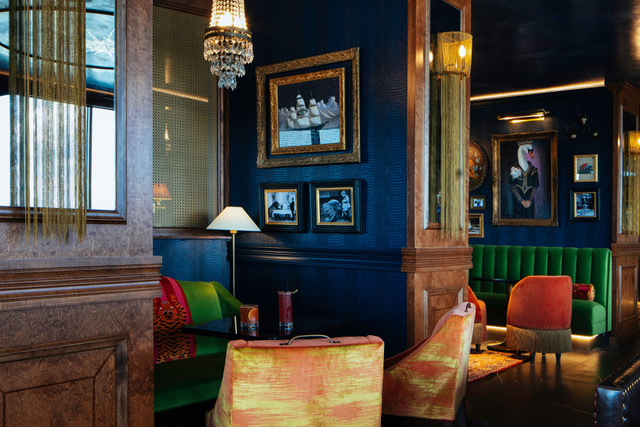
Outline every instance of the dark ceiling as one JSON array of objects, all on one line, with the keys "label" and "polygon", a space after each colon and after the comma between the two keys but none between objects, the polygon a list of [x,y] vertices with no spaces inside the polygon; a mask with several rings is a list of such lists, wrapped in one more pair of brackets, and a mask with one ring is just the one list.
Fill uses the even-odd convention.
[{"label": "dark ceiling", "polygon": [[471,79],[471,96],[500,92],[531,89],[570,84],[600,78],[609,81],[627,81],[640,88],[640,0],[472,0],[472,11],[473,57]]}]

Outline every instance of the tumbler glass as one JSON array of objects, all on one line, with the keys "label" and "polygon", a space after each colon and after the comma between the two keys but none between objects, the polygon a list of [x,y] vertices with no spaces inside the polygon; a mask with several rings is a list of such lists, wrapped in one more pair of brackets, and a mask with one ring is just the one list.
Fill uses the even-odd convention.
[{"label": "tumbler glass", "polygon": [[241,330],[254,330],[258,329],[259,325],[259,319],[258,304],[246,304],[240,306],[240,310]]}]

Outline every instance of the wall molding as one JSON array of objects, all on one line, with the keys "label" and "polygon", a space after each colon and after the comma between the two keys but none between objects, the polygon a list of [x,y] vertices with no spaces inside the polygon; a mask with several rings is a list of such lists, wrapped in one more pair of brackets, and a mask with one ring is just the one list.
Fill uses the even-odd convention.
[{"label": "wall molding", "polygon": [[435,247],[431,248],[402,248],[402,271],[408,273],[451,270],[456,270],[469,269],[473,267],[472,258],[472,248],[468,247]]},{"label": "wall molding", "polygon": [[0,310],[29,309],[82,303],[119,301],[137,299],[145,299],[160,296],[159,274],[162,258],[154,256],[140,257],[71,258],[0,261]]},{"label": "wall molding", "polygon": [[636,256],[640,255],[640,243],[612,243],[611,246],[613,256]]},{"label": "wall molding", "polygon": [[267,245],[252,243],[236,242],[236,262],[286,264],[300,266],[323,267],[385,271],[400,272],[402,260],[400,249],[352,249],[336,248],[298,247]]}]

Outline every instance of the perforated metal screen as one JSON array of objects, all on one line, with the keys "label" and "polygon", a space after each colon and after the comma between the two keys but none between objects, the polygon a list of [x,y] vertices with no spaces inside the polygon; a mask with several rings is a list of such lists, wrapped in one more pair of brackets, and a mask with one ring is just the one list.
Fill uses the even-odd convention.
[{"label": "perforated metal screen", "polygon": [[153,184],[165,184],[169,192],[169,199],[156,193],[154,199],[154,210],[153,219],[155,227],[171,227],[204,228],[210,223],[217,212],[217,83],[203,57],[203,37],[209,21],[203,17],[154,6],[153,55]]}]

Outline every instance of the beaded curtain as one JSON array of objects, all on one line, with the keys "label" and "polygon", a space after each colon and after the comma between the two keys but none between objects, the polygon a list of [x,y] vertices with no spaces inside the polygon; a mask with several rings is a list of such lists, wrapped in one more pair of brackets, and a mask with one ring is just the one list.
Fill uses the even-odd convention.
[{"label": "beaded curtain", "polygon": [[86,79],[85,37],[85,0],[10,0],[10,63],[11,185],[12,204],[25,207],[26,234],[28,239],[33,236],[37,245],[39,220],[41,224],[44,239],[66,240],[70,230],[74,227],[79,242],[83,240],[86,232]]}]

